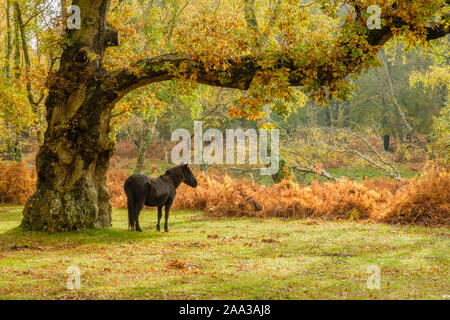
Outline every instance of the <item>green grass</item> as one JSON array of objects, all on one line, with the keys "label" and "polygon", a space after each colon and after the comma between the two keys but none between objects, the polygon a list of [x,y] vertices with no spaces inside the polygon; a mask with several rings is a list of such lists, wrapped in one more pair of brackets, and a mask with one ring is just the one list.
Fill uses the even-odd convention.
[{"label": "green grass", "polygon": [[[389,178],[386,173],[378,169],[369,167],[363,168],[356,168],[348,167],[350,168],[341,167],[343,168],[331,169],[328,171],[334,176],[339,178],[342,177],[357,181],[363,181],[367,178],[368,179],[373,179],[382,177],[385,178]],[[331,181],[326,178],[312,173],[307,173],[303,174],[297,174],[298,182],[303,183],[310,183],[313,181],[324,182]],[[407,165],[402,165],[397,168],[402,178],[410,179],[419,174],[419,172],[410,170]],[[273,185],[273,180],[271,176],[261,176],[257,178],[258,182],[268,185]],[[235,173],[234,175],[237,177],[251,178],[250,173]]]},{"label": "green grass", "polygon": [[[366,167],[368,168],[346,168],[330,169],[332,174],[337,177],[342,177],[342,176],[359,181],[363,181],[365,177],[372,179],[382,177],[387,177],[386,173],[378,169],[372,168]],[[403,178],[410,179],[417,175],[419,172],[412,171],[405,165],[401,166],[398,166],[398,170],[400,174]]]},{"label": "green grass", "polygon": [[[324,222],[309,220],[292,220],[244,218],[212,218],[197,212],[172,212],[169,233],[154,232],[156,213],[147,209],[142,215],[143,234],[127,231],[126,214],[124,210],[115,210],[113,214],[113,228],[109,230],[89,230],[84,233],[49,234],[22,232],[18,227],[21,217],[21,207],[0,207],[0,299],[267,299],[446,299],[450,293],[448,258],[450,233],[448,228],[403,227],[355,222]],[[66,290],[67,267],[75,265],[81,269],[81,290]],[[369,290],[366,283],[369,276],[367,269],[371,264],[381,267],[381,290]]]}]

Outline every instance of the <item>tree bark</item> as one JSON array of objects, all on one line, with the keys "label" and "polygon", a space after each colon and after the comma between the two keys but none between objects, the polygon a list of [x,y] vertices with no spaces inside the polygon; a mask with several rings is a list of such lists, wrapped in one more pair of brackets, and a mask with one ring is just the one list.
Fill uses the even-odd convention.
[{"label": "tree bark", "polygon": [[390,135],[384,135],[383,138],[383,142],[384,150],[388,152],[391,151],[390,146]]},{"label": "tree bark", "polygon": [[25,65],[25,80],[26,84],[27,96],[29,102],[37,119],[36,124],[36,132],[38,140],[39,145],[42,145],[43,137],[43,133],[44,121],[42,113],[40,109],[41,108],[41,104],[45,96],[43,90],[41,90],[40,97],[35,100],[34,96],[30,76],[31,63],[26,34],[25,27],[22,16],[20,5],[19,1],[15,1],[14,6],[16,15],[15,19],[19,28],[22,46]]},{"label": "tree bark", "polygon": [[106,24],[106,16],[109,0],[95,1],[80,0],[74,2],[83,12],[81,30],[69,30],[66,35],[71,45],[64,49],[61,59],[59,70],[49,78],[49,92],[46,102],[48,127],[45,134],[44,142],[39,151],[36,161],[38,177],[36,192],[26,203],[22,225],[25,230],[62,231],[81,231],[89,227],[108,228],[111,224],[111,207],[109,203],[109,194],[106,183],[106,173],[109,166],[109,160],[114,150],[114,144],[110,136],[110,126],[111,110],[118,99],[118,95],[104,84],[108,74],[102,67],[103,54],[107,46],[118,45],[118,33]]},{"label": "tree bark", "polygon": [[[11,67],[12,43],[12,35],[11,12],[11,4],[10,0],[7,0],[6,5],[6,23],[7,27],[6,34],[6,54],[4,67],[4,71],[7,81],[10,81],[11,77]],[[13,161],[20,162],[21,160],[21,152],[20,139],[16,139],[16,133],[14,129],[10,127],[8,123],[6,123],[6,126],[10,131],[13,136],[6,139],[6,144],[9,155],[9,159]]]},{"label": "tree bark", "polygon": [[7,26],[6,45],[6,54],[4,70],[7,79],[10,79],[11,75],[11,67],[10,62],[12,50],[12,45],[11,26],[11,22],[10,15],[11,9],[10,0],[7,0],[6,11],[6,22]]},{"label": "tree bark", "polygon": [[13,68],[14,72],[13,72],[15,79],[19,79],[20,77],[20,64],[21,60],[20,47],[20,36],[19,25],[17,19],[17,13],[15,7],[14,10],[14,39],[14,64]]},{"label": "tree bark", "polygon": [[10,135],[6,140],[6,145],[9,155],[9,160],[19,163],[22,161],[22,152],[21,133],[15,128],[11,128],[7,123],[7,127],[9,127]]},{"label": "tree bark", "polygon": [[384,49],[380,50],[381,61],[383,65],[386,77],[386,79],[391,95],[392,98],[397,111],[400,116],[402,121],[406,128],[408,134],[412,134],[414,130],[413,129],[408,120],[405,113],[399,103],[396,97],[394,90],[393,82],[391,74],[386,56],[384,52]]},{"label": "tree bark", "polygon": [[133,173],[141,173],[144,163],[147,150],[154,136],[157,120],[157,116],[156,114],[154,121],[144,120],[144,126],[145,126],[140,145],[138,149],[138,157],[137,159],[135,168]]},{"label": "tree bark", "polygon": [[167,148],[167,144],[164,138],[165,137],[160,137],[160,143],[163,149],[164,155],[164,161],[165,163],[169,163],[169,153]]}]

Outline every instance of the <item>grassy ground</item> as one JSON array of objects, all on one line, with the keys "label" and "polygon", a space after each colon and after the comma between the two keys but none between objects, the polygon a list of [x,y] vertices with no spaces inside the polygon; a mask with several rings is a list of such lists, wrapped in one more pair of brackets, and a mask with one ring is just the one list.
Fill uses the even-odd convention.
[{"label": "grassy ground", "polygon": [[[388,178],[387,174],[375,168],[346,168],[342,168],[332,169],[329,170],[332,175],[336,177],[345,177],[352,180],[359,181],[363,181],[367,178],[368,179],[373,179],[382,177],[384,178]],[[327,178],[310,173],[304,174],[297,174],[298,182],[307,184],[312,182],[313,180],[319,182],[324,182],[331,181],[327,179]],[[403,165],[398,167],[399,172],[402,178],[410,179],[419,174],[419,172],[411,171],[407,165]],[[273,180],[271,176],[257,176],[256,179],[258,182],[269,185],[273,185]],[[232,172],[232,171],[228,173],[238,178],[251,178],[249,173]],[[148,171],[144,173],[150,174]]]},{"label": "grassy ground", "polygon": [[[169,234],[154,232],[155,212],[147,210],[142,215],[143,233],[127,232],[126,211],[116,210],[113,214],[113,228],[109,230],[92,230],[79,234],[70,233],[51,235],[39,233],[24,233],[17,228],[21,217],[21,207],[0,207],[0,299],[9,299],[203,299],[406,299],[415,298],[448,299],[450,292],[448,257],[450,252],[450,230],[349,222],[292,221],[273,219],[215,219],[196,212],[172,212]],[[66,290],[67,267],[77,265],[81,271],[81,290]],[[381,289],[367,289],[368,269],[371,264],[381,267]]]}]

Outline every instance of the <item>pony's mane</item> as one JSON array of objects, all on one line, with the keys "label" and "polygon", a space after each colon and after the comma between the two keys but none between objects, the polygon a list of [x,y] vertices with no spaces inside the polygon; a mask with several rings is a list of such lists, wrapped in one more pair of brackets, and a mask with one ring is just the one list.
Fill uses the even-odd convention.
[{"label": "pony's mane", "polygon": [[166,172],[161,176],[164,180],[164,178],[170,178],[176,185],[177,187],[184,179],[184,175],[181,166],[177,166],[166,170]]}]

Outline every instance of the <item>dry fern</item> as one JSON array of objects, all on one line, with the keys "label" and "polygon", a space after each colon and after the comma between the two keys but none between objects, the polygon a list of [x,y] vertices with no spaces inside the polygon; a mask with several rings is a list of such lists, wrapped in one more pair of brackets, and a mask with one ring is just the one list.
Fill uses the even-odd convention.
[{"label": "dry fern", "polygon": [[[388,179],[375,179],[362,182],[348,181],[333,183],[313,183],[308,186],[287,180],[269,187],[243,179],[236,179],[227,175],[198,173],[197,178],[199,185],[195,189],[183,184],[179,187],[173,209],[201,210],[216,216],[246,216],[291,218],[295,219],[312,218],[329,220],[354,219],[367,219],[394,224],[416,224],[428,226],[450,226],[450,170],[429,163],[420,177],[407,181],[399,182]],[[27,198],[35,191],[36,170],[27,167],[23,164],[0,162],[0,202],[12,204],[24,204]],[[112,169],[108,171],[107,181],[113,207],[118,208],[127,208],[127,199],[122,187],[128,175],[123,169]]]}]

